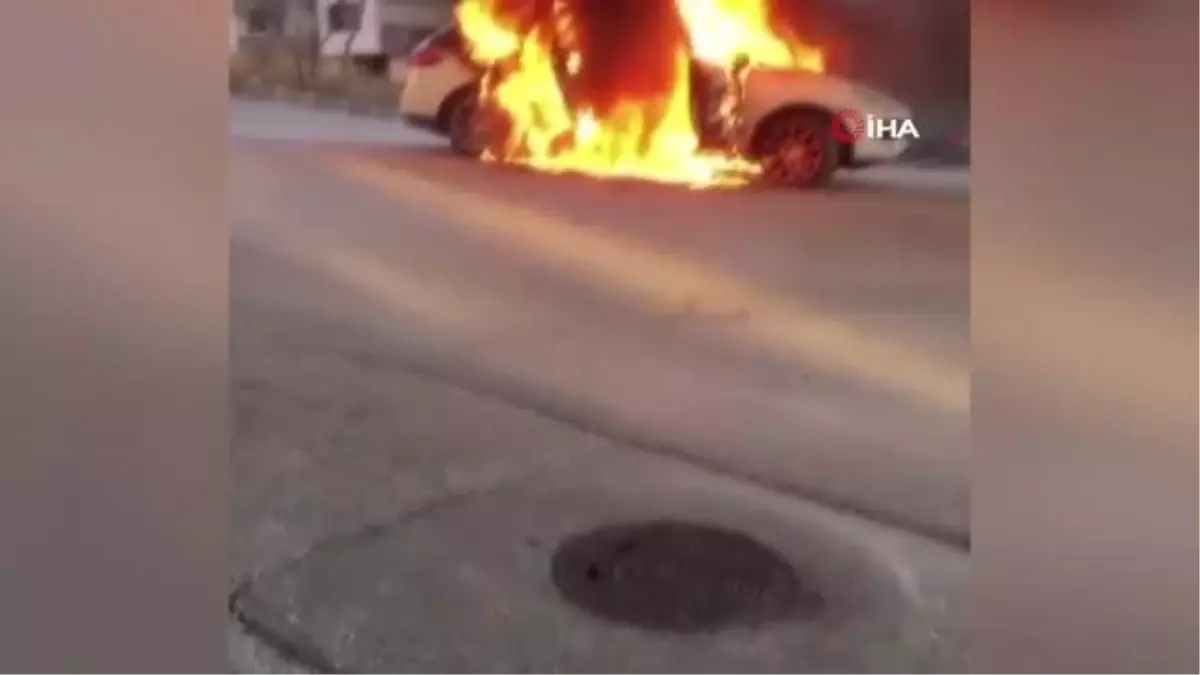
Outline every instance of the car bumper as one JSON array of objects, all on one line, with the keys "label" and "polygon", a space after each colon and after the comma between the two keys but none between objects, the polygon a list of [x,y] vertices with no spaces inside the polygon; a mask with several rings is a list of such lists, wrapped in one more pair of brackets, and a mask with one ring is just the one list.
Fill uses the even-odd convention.
[{"label": "car bumper", "polygon": [[440,112],[448,98],[457,90],[473,81],[475,75],[458,60],[447,58],[437,65],[428,67],[410,67],[406,78],[406,82],[399,100],[399,112],[402,117],[409,119],[416,125],[428,127],[430,121],[436,122]]},{"label": "car bumper", "polygon": [[412,127],[441,135],[445,135],[445,130],[442,129],[436,118],[420,114],[406,113],[402,112],[400,117],[403,122]]},{"label": "car bumper", "polygon": [[862,138],[854,143],[845,159],[845,165],[852,167],[861,167],[896,161],[908,148],[909,144],[907,140],[891,140]]}]

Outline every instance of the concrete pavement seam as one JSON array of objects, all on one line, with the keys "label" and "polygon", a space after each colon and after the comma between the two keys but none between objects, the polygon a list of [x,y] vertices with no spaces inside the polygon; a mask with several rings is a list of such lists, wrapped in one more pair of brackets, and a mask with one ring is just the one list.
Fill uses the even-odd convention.
[{"label": "concrete pavement seam", "polygon": [[[387,530],[422,518],[482,494],[502,490],[525,482],[535,475],[555,471],[577,460],[579,455],[563,459],[543,462],[532,469],[516,475],[441,496],[418,506],[396,512],[389,517],[362,525],[344,532],[331,535],[316,542],[299,554],[265,568],[259,568],[241,576],[237,581],[237,588],[252,585],[255,579],[266,571],[276,571],[303,564],[308,558],[366,542],[384,534]],[[428,382],[454,387],[451,383],[423,378]],[[461,391],[479,396],[469,390],[457,387]],[[412,373],[414,377],[421,377],[416,373]]]},{"label": "concrete pavement seam", "polygon": [[274,630],[264,622],[259,621],[245,611],[242,605],[242,597],[250,581],[239,582],[228,598],[228,610],[231,617],[252,637],[258,640],[266,647],[276,653],[283,661],[293,663],[310,672],[317,673],[338,673],[336,666],[324,656],[320,649],[297,636],[285,636]]},{"label": "concrete pavement seam", "polygon": [[237,580],[228,600],[228,610],[231,616],[252,635],[283,658],[316,673],[336,673],[344,672],[315,645],[302,635],[281,629],[270,622],[256,617],[254,612],[246,607],[246,599],[257,578],[265,573],[284,571],[300,566],[313,557],[334,552],[370,541],[385,534],[393,528],[415,521],[480,495],[496,492],[522,484],[538,474],[559,470],[580,458],[575,456],[566,459],[546,462],[527,472],[491,483],[446,495],[416,507],[398,512],[390,518],[368,523],[357,528],[319,540],[298,555],[265,568],[254,569]]},{"label": "concrete pavement seam", "polygon": [[[604,423],[589,419],[587,414],[539,402],[538,397],[507,388],[495,378],[455,376],[439,365],[418,363],[376,353],[371,361],[372,368],[389,370],[445,387],[453,388],[484,400],[494,402],[629,450],[680,463],[696,470],[773,494],[922,538],[933,543],[964,551],[969,550],[969,536],[919,523],[881,511],[864,508],[826,494],[777,484],[713,461],[697,457],[670,444],[644,438],[633,432],[614,430]],[[291,631],[259,616],[245,601],[259,575],[297,568],[312,558],[371,541],[402,525],[413,522],[479,496],[514,488],[541,474],[556,471],[592,453],[545,463],[519,475],[445,496],[395,515],[318,541],[301,554],[269,567],[255,570],[238,581],[229,599],[229,612],[248,632],[284,658],[314,672],[329,673],[347,672],[326,655],[300,631]]]},{"label": "concrete pavement seam", "polygon": [[[356,367],[368,367],[372,370],[397,373],[467,393],[482,400],[493,402],[631,451],[645,453],[791,500],[798,501],[956,548],[966,548],[949,535],[910,522],[841,502],[837,498],[779,485],[693,455],[670,444],[646,439],[636,432],[615,429],[585,412],[547,403],[534,392],[516,391],[502,379],[482,373],[462,375],[462,360],[456,359],[457,370],[442,362],[455,358],[451,352],[432,363],[414,361],[372,349],[369,365],[361,362],[362,353],[333,353],[336,358],[351,359]],[[479,496],[512,489],[542,474],[559,471],[566,465],[595,456],[590,451],[559,460],[546,462],[518,475],[457,492],[316,542],[301,554],[268,567],[257,569],[237,580],[229,599],[229,614],[251,636],[282,659],[313,672],[330,673],[344,672],[352,666],[335,663],[303,630],[291,628],[267,606],[257,607],[252,589],[259,575],[295,569],[315,557],[366,543],[399,527]],[[308,349],[321,349],[321,345],[308,345]]]},{"label": "concrete pavement seam", "polygon": [[[537,391],[525,391],[498,376],[476,366],[465,373],[469,363],[454,353],[427,353],[422,361],[373,352],[370,360],[371,368],[381,368],[441,385],[455,388],[485,400],[493,401],[526,412],[553,423],[630,449],[678,461],[708,473],[731,479],[795,500],[803,501],[964,551],[970,551],[970,535],[948,527],[927,524],[880,509],[860,506],[840,497],[815,489],[776,482],[752,472],[741,471],[723,462],[700,457],[665,441],[645,437],[644,433],[630,429],[623,429],[620,423],[598,419],[595,414],[548,398]],[[346,359],[361,368],[361,355],[334,354],[338,358]]]}]

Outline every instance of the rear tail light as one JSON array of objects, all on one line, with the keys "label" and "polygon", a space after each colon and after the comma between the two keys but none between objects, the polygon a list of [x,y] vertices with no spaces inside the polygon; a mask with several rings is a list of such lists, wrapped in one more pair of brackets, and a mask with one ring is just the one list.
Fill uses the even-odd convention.
[{"label": "rear tail light", "polygon": [[411,53],[408,60],[409,66],[418,68],[435,66],[442,62],[447,56],[444,51],[432,46],[426,46],[418,48]]}]

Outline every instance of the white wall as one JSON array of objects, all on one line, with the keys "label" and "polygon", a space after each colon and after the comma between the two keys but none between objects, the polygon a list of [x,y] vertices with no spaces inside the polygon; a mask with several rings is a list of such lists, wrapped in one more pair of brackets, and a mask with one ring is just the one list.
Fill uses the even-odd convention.
[{"label": "white wall", "polygon": [[[454,0],[361,0],[363,6],[362,29],[354,36],[349,53],[353,55],[372,55],[382,53],[383,48],[382,26],[387,25],[405,25],[435,27],[443,25],[452,19]],[[328,34],[328,8],[337,0],[318,0],[318,14],[319,34],[323,39],[322,55],[327,56],[338,56],[346,53],[346,46],[351,34],[347,32]]]},{"label": "white wall", "polygon": [[343,32],[330,34],[328,24],[328,9],[336,0],[318,0],[318,33],[322,41],[322,56],[338,56],[347,53],[347,42],[353,37],[349,51],[350,55],[373,55],[382,52],[380,41],[379,0],[361,0],[363,7],[361,29],[357,33]]},{"label": "white wall", "polygon": [[380,0],[379,14],[381,23],[386,24],[408,24],[430,26],[440,26],[447,23],[452,19],[454,3],[447,0]]}]

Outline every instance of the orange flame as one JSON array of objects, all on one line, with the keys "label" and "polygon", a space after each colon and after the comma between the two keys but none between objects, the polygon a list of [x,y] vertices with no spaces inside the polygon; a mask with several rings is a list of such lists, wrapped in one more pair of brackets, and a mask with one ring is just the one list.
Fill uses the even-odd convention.
[{"label": "orange flame", "polygon": [[580,42],[579,33],[588,31],[577,3],[588,0],[460,0],[455,14],[473,61],[487,70],[481,85],[481,107],[500,118],[494,144],[484,154],[484,160],[526,165],[540,171],[581,173],[601,177],[625,177],[701,187],[742,183],[760,170],[757,164],[728,152],[702,152],[693,114],[691,65],[694,60],[731,72],[739,60],[766,67],[823,70],[822,52],[771,29],[765,0],[672,0],[685,35],[661,54],[662,79],[653,88],[626,86],[598,106],[595,95],[570,96],[566,90],[587,79],[585,73],[604,66],[591,60],[605,58]]},{"label": "orange flame", "polygon": [[769,19],[767,0],[674,0],[688,30],[693,56],[698,60],[730,69],[740,56],[747,58],[752,65],[780,68],[795,68],[820,72],[824,70],[824,59],[821,51],[773,28]]}]

